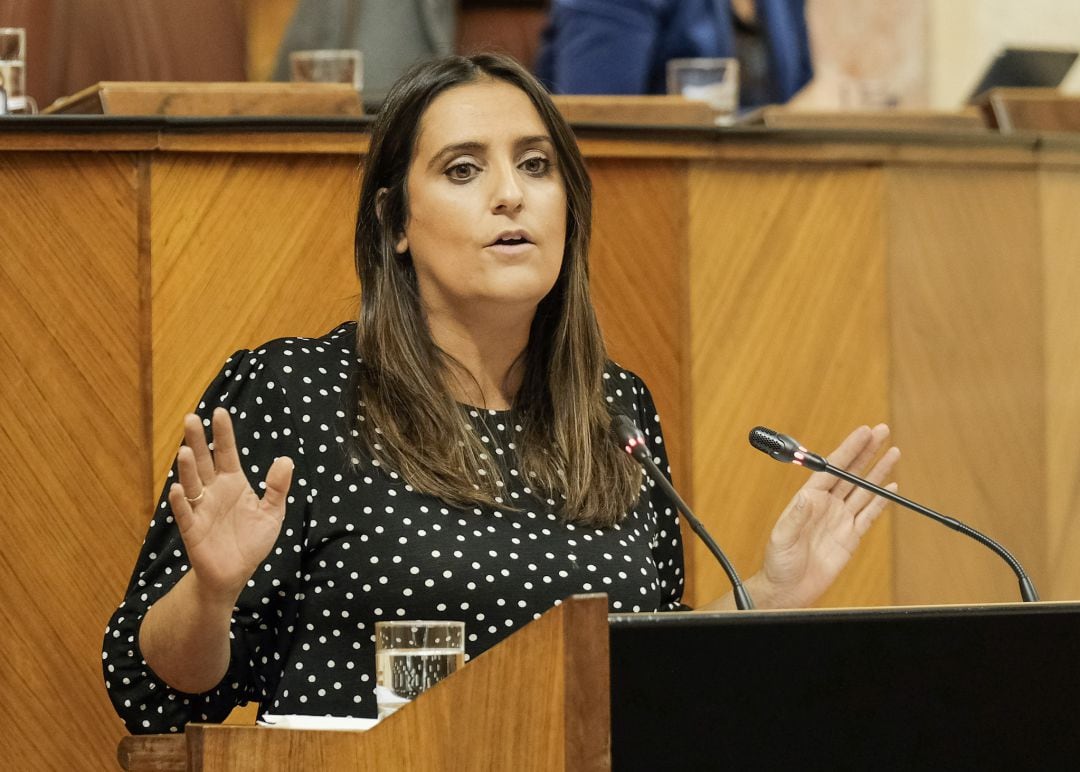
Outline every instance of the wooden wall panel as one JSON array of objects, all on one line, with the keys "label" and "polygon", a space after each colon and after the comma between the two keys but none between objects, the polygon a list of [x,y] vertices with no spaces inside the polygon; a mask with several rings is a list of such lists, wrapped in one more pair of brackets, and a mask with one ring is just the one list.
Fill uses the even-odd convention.
[{"label": "wooden wall panel", "polygon": [[[1075,167],[1039,171],[1027,146],[978,150],[899,142],[876,149],[834,141],[819,148],[786,141],[695,143],[664,139],[585,143],[596,190],[594,296],[613,356],[649,381],[664,419],[677,480],[745,576],[757,567],[772,522],[805,475],[749,449],[745,432],[758,422],[773,425],[826,452],[856,423],[891,419],[905,456],[898,473],[903,491],[990,532],[1019,554],[1048,598],[1075,598],[1080,589],[1076,488],[1080,410],[1076,355],[1080,178]],[[0,157],[0,455],[0,618],[7,632],[0,639],[0,743],[12,768],[108,768],[121,728],[101,684],[99,638],[124,586],[180,432],[180,419],[230,352],[280,334],[318,334],[355,313],[357,287],[350,263],[359,162],[347,139],[287,134],[287,144],[247,153],[263,134],[137,136],[142,156],[116,149],[133,139],[107,133],[77,142],[102,152],[8,151]],[[1016,585],[1005,566],[968,539],[905,512],[879,523],[824,605],[881,605],[896,600],[909,603],[1015,599]],[[696,541],[687,539],[689,603],[727,591],[723,575]],[[42,134],[33,141],[56,148],[73,139]]]},{"label": "wooden wall panel", "polygon": [[[594,192],[594,216],[590,265],[591,292],[610,358],[637,373],[649,387],[661,419],[675,486],[693,507],[690,448],[685,396],[688,361],[686,316],[687,162],[666,160],[593,159],[588,164]],[[686,597],[693,595],[696,576],[693,551],[685,550]],[[683,537],[687,545],[697,537],[684,526]]]},{"label": "wooden wall panel", "polygon": [[360,291],[353,267],[353,233],[360,178],[359,158],[346,156],[168,154],[155,162],[152,175],[151,267],[154,425],[153,493],[157,493],[178,447],[183,413],[192,410],[203,390],[232,352],[283,335],[321,335],[346,319],[356,319]]},{"label": "wooden wall panel", "polygon": [[1046,366],[1046,554],[1041,556],[1040,589],[1044,598],[1063,600],[1080,598],[1080,487],[1080,322],[1080,306],[1077,302],[1077,290],[1080,286],[1080,176],[1074,171],[1046,170],[1039,174],[1039,196],[1044,267]]},{"label": "wooden wall panel", "polygon": [[[690,222],[689,283],[693,483],[697,512],[745,578],[759,566],[773,522],[807,475],[800,469],[779,465],[748,445],[747,434],[758,423],[794,435],[810,447],[827,454],[854,426],[889,420],[882,175],[877,168],[719,164],[702,162],[691,169],[689,202]],[[887,514],[865,538],[859,553],[820,605],[877,605],[891,602],[890,524]],[[699,603],[728,590],[725,577],[700,544],[695,544]]]},{"label": "wooden wall panel", "polygon": [[[899,474],[901,489],[910,497],[966,522],[1006,545],[1031,572],[1037,585],[1047,586],[1042,556],[1045,549],[1045,416],[1043,346],[1043,284],[1035,176],[1031,170],[974,168],[958,172],[924,167],[895,168],[889,172],[890,296],[894,358],[892,407],[904,456]],[[905,513],[897,519],[896,575],[898,603],[1019,601],[1017,583],[1005,563],[974,541],[923,518]]]},{"label": "wooden wall panel", "polygon": [[0,743],[7,769],[108,769],[113,763],[115,746],[122,733],[102,683],[100,647],[105,625],[126,582],[149,508],[149,466],[144,455],[147,417],[140,390],[145,365],[139,344],[141,325],[138,259],[136,158],[129,154],[6,153],[0,157],[0,404],[0,615]]},{"label": "wooden wall panel", "polygon": [[242,81],[245,77],[245,40],[243,15],[236,0],[186,0],[182,2],[149,3],[139,0],[0,0],[0,17],[6,26],[26,26],[28,35],[27,58],[28,91],[43,108],[60,96],[71,94],[100,81]]},{"label": "wooden wall panel", "polygon": [[686,163],[673,161],[630,161],[623,159],[591,160],[589,169],[594,185],[594,224],[590,264],[592,294],[611,359],[641,375],[653,395],[663,423],[672,468],[678,485],[689,485],[689,457],[682,392],[685,355],[683,348],[685,303],[684,298],[683,266],[686,250]]}]

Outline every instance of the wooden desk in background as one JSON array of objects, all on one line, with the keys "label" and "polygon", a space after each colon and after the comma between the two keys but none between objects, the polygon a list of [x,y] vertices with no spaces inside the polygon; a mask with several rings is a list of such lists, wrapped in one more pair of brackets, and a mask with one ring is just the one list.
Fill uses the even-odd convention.
[{"label": "wooden desk in background", "polygon": [[[804,477],[747,446],[745,433],[759,422],[790,433],[825,452],[856,423],[888,419],[905,454],[898,477],[903,491],[992,534],[1019,556],[1048,600],[1080,595],[1080,525],[1075,481],[1080,458],[1080,306],[1080,141],[1025,135],[824,130],[590,129],[578,129],[595,185],[594,295],[614,359],[642,374],[657,396],[678,484],[744,575],[759,562],[772,520]],[[101,685],[99,641],[106,619],[123,592],[164,475],[180,438],[180,419],[230,352],[281,334],[319,334],[356,311],[351,242],[367,124],[349,119],[128,119],[56,117],[0,124],[0,379],[0,501],[0,584],[3,588],[0,735],[10,766],[107,767],[122,731]],[[1018,594],[1009,569],[972,542],[906,512],[884,517],[823,605],[1012,601]],[[687,540],[689,603],[725,591],[724,578],[695,540]]]}]

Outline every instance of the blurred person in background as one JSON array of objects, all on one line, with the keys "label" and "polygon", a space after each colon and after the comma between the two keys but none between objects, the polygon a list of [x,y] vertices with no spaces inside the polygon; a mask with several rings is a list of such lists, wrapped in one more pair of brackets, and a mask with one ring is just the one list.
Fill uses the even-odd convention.
[{"label": "blurred person in background", "polygon": [[667,61],[675,58],[736,57],[740,64],[740,106],[746,108],[786,102],[810,81],[813,74],[805,13],[805,0],[552,0],[549,22],[536,67],[537,74],[554,93],[581,94],[665,94]]},{"label": "blurred person in background", "polygon": [[380,102],[394,82],[415,63],[452,53],[456,28],[457,0],[402,0],[398,2],[370,2],[363,0],[299,0],[278,52],[273,79],[287,82],[290,78],[289,53],[299,50],[334,49],[357,49],[364,55],[364,101]]}]

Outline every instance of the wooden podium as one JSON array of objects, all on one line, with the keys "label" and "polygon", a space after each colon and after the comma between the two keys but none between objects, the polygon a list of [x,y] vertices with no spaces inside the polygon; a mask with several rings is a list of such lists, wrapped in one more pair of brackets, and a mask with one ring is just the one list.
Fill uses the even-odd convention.
[{"label": "wooden podium", "polygon": [[314,770],[599,770],[610,769],[607,600],[605,595],[588,595],[570,599],[483,655],[373,728],[364,732],[297,730],[245,726],[189,725],[184,735],[125,737],[117,750],[121,767],[131,771],[216,770],[264,772],[273,769]]},{"label": "wooden podium", "polygon": [[119,760],[127,770],[269,770],[273,769],[426,770],[540,770],[675,769],[1064,768],[1080,760],[1080,734],[1074,729],[1080,682],[1074,651],[1080,636],[1080,604],[1022,604],[816,611],[608,615],[605,595],[573,597],[367,732],[316,731],[191,724],[185,735],[129,737],[120,742]]}]

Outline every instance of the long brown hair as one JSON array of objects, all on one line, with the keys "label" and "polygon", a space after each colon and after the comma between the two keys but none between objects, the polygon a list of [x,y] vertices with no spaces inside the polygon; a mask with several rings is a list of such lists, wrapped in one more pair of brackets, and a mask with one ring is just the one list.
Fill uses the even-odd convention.
[{"label": "long brown hair", "polygon": [[356,265],[363,289],[357,343],[360,360],[354,387],[356,435],[367,451],[418,490],[459,505],[482,504],[507,507],[500,473],[447,386],[449,371],[457,363],[435,343],[426,324],[411,256],[395,254],[393,246],[405,229],[408,216],[407,176],[423,114],[441,92],[487,77],[506,82],[527,93],[551,135],[567,196],[567,228],[562,266],[554,286],[538,305],[523,358],[524,376],[512,407],[512,420],[523,427],[517,444],[518,464],[534,489],[557,501],[563,519],[599,526],[613,525],[639,495],[641,470],[610,438],[611,418],[602,383],[607,356],[590,298],[587,260],[591,227],[591,184],[573,134],[542,86],[512,58],[482,53],[471,57],[450,56],[416,66],[391,89],[374,123],[360,197],[355,242]]}]

